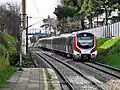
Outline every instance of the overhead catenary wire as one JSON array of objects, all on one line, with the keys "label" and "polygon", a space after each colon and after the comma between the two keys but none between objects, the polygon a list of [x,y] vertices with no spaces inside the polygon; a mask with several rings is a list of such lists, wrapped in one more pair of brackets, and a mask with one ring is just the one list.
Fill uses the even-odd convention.
[{"label": "overhead catenary wire", "polygon": [[40,14],[39,10],[35,1],[36,0],[32,0],[33,3],[35,7],[37,12],[39,13],[37,14]]},{"label": "overhead catenary wire", "polygon": [[21,14],[22,4],[22,0],[21,1],[19,5],[20,5],[19,8],[20,6],[19,10]]},{"label": "overhead catenary wire", "polygon": [[41,20],[38,21],[28,26],[28,28],[37,24],[41,23]]}]

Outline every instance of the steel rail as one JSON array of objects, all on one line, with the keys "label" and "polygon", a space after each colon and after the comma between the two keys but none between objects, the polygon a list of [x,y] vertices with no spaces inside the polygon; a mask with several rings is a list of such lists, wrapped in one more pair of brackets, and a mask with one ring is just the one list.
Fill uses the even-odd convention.
[{"label": "steel rail", "polygon": [[[88,63],[81,62],[83,63],[81,64],[84,64],[90,67],[95,68],[95,69],[103,72],[110,75],[120,79],[120,76],[115,74],[113,74],[108,71],[103,70],[93,65],[91,65]],[[104,67],[104,68],[112,70],[119,72],[120,72],[119,70],[114,69],[107,66],[95,63],[93,63],[93,64]]]},{"label": "steel rail", "polygon": [[97,62],[91,61],[91,63],[101,66],[102,66],[115,71],[120,72],[120,69],[107,65]]},{"label": "steel rail", "polygon": [[38,53],[36,53],[37,55],[43,59],[54,68],[54,69],[59,75],[66,83],[69,89],[71,90],[75,90],[71,83],[70,82],[58,69],[49,61]]},{"label": "steel rail", "polygon": [[44,54],[52,58],[65,65],[74,71],[78,74],[83,77],[89,81],[94,85],[101,90],[106,90],[106,86],[105,88],[104,83],[95,81],[94,79],[93,81],[93,78],[84,74],[77,69],[70,65],[66,63],[55,57],[49,55],[44,52],[41,52]]}]

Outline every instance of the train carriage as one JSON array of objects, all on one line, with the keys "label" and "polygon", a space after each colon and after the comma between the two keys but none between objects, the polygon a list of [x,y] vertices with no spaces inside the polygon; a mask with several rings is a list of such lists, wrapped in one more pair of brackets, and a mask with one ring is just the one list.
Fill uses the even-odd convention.
[{"label": "train carriage", "polygon": [[42,39],[39,40],[39,45],[40,47],[49,49],[55,51],[63,53],[67,55],[68,56],[72,56],[73,58],[73,60],[90,60],[92,58],[96,57],[97,53],[96,37],[92,34],[87,32],[81,32],[83,33],[78,33],[66,34],[55,37],[46,38]]},{"label": "train carriage", "polygon": [[75,60],[79,58],[83,60],[90,60],[92,58],[96,57],[97,53],[97,47],[96,42],[97,44],[96,39],[96,38],[93,34],[85,32],[83,33],[79,33],[75,35],[74,36],[74,43],[73,41],[74,45],[73,59],[75,59]]}]

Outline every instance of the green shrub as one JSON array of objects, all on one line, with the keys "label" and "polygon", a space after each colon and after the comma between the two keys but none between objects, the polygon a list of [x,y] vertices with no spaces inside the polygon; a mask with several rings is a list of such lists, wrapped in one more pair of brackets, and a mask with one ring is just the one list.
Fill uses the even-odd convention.
[{"label": "green shrub", "polygon": [[114,38],[106,41],[103,45],[100,46],[100,48],[104,48],[105,49],[109,48],[115,44],[119,39],[119,36],[118,38]]},{"label": "green shrub", "polygon": [[4,86],[6,82],[17,69],[15,67],[7,66],[6,69],[5,69],[1,71],[0,72],[0,88],[4,87]]},{"label": "green shrub", "polygon": [[99,47],[104,44],[107,40],[110,40],[107,38],[98,38],[97,41],[97,47]]},{"label": "green shrub", "polygon": [[97,41],[97,46],[98,54],[104,50],[103,48],[100,47],[105,43],[105,42],[109,40],[110,39],[104,38],[98,38]]},{"label": "green shrub", "polygon": [[0,32],[2,33],[0,33],[2,37],[4,42],[0,44],[4,45],[4,46],[7,50],[7,52],[12,53],[16,52],[16,42],[15,38],[11,36],[6,33]]},{"label": "green shrub", "polygon": [[6,65],[7,67],[10,63],[9,62],[9,58],[10,54],[17,52],[16,51],[16,42],[15,38],[11,36],[6,33],[2,32],[0,32],[0,60],[1,64],[0,69],[2,70],[6,68]]},{"label": "green shrub", "polygon": [[9,62],[9,55],[6,55],[6,58],[0,55],[0,71],[1,71],[5,69],[6,69],[6,67],[10,65]]},{"label": "green shrub", "polygon": [[3,56],[6,54],[7,50],[3,44],[0,44],[0,55]]},{"label": "green shrub", "polygon": [[[27,68],[28,68],[31,67],[29,68],[34,67],[33,64],[32,59],[31,61],[30,53],[26,54],[28,55],[23,55],[22,60],[22,67]],[[20,56],[19,53],[12,53],[14,54],[10,54],[10,60],[9,58],[10,62],[10,65],[14,66],[19,67]]]}]

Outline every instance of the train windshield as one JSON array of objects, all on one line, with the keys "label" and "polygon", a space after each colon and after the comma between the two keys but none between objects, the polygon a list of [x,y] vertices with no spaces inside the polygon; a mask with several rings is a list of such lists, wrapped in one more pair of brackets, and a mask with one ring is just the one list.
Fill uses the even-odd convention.
[{"label": "train windshield", "polygon": [[94,46],[94,35],[89,33],[79,33],[81,34],[77,34],[77,46],[84,49],[88,49]]}]

